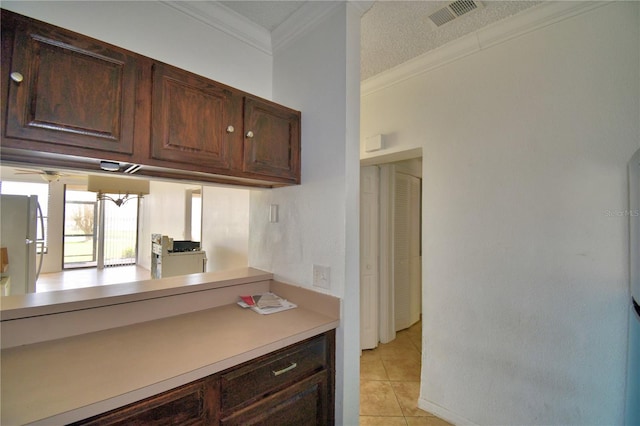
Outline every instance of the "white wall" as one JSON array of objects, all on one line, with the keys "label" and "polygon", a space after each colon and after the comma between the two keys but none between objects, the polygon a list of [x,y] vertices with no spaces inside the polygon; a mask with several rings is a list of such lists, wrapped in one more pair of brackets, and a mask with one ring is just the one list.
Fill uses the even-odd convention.
[{"label": "white wall", "polygon": [[423,344],[421,405],[457,423],[496,424],[622,424],[628,297],[628,218],[609,215],[605,212],[627,210],[626,163],[640,144],[640,3],[618,1],[494,46],[362,98],[362,135],[391,134],[391,150],[423,148]]},{"label": "white wall", "polygon": [[[250,266],[272,271],[279,280],[312,288],[312,266],[316,264],[330,267],[330,293],[343,298],[342,322],[337,334],[337,351],[336,416],[337,424],[358,425],[359,389],[359,318],[358,203],[359,173],[358,151],[359,79],[359,13],[344,3],[336,4],[328,16],[274,54],[274,78],[273,91],[275,100],[302,111],[302,185],[271,190],[253,190],[251,196],[249,262]],[[268,223],[268,213],[270,204],[279,205],[279,223]]]},{"label": "white wall", "polygon": [[203,186],[202,199],[202,248],[207,252],[207,272],[244,267],[248,266],[248,251],[249,231],[250,191],[245,189],[209,186]]},{"label": "white wall", "polygon": [[[249,189],[229,187],[202,186],[202,235],[201,244],[207,255],[207,272],[220,270],[246,267],[248,263],[249,219]],[[140,241],[139,250],[139,264],[150,270],[151,258],[151,234],[160,233],[176,240],[190,240],[191,236],[185,234],[186,215],[187,191],[191,189],[200,189],[199,185],[158,181],[151,181],[150,186],[150,194],[144,197],[141,213],[142,222],[139,234]]]},{"label": "white wall", "polygon": [[195,73],[266,98],[271,98],[272,76],[272,59],[270,55],[202,22],[184,14],[159,1],[2,1],[2,8],[75,31]]},{"label": "white wall", "polygon": [[147,269],[151,270],[151,235],[157,233],[169,236],[175,240],[185,240],[191,237],[185,235],[186,207],[186,192],[189,187],[184,184],[160,181],[150,181],[150,195],[144,196],[141,203],[141,215],[142,219],[139,230],[139,247],[138,264]]}]

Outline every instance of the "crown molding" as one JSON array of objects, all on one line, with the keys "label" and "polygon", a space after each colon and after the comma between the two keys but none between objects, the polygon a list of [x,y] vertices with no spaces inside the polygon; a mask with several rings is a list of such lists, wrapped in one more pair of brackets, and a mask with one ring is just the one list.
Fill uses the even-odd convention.
[{"label": "crown molding", "polygon": [[357,11],[360,15],[361,16],[373,6],[375,2],[374,0],[347,0],[347,3]]},{"label": "crown molding", "polygon": [[307,1],[302,7],[297,10],[272,32],[272,43],[274,52],[285,47],[302,34],[310,30],[341,5],[346,4],[351,7],[361,16],[375,4],[373,0],[345,0],[341,1]]},{"label": "crown molding", "polygon": [[203,1],[190,1],[164,0],[162,3],[203,23],[209,26],[225,33],[237,39],[270,55],[272,54],[272,50],[271,35],[269,31],[251,21],[245,17],[217,2]]},{"label": "crown molding", "polygon": [[361,96],[366,96],[374,93],[462,58],[469,55],[539,29],[608,4],[608,1],[583,2],[579,1],[545,2],[540,5],[488,26],[407,61],[397,66],[361,82]]},{"label": "crown molding", "polygon": [[[162,3],[207,25],[221,31],[254,47],[270,55],[279,49],[283,48],[302,34],[313,28],[336,9],[346,2],[342,1],[308,1],[270,33],[269,31],[229,8],[217,2],[197,1],[162,0]],[[349,0],[349,4],[362,14],[373,5],[373,1]]]},{"label": "crown molding", "polygon": [[272,32],[272,39],[273,53],[285,47],[291,42],[304,33],[311,30],[327,16],[345,2],[339,1],[308,1],[290,16]]}]

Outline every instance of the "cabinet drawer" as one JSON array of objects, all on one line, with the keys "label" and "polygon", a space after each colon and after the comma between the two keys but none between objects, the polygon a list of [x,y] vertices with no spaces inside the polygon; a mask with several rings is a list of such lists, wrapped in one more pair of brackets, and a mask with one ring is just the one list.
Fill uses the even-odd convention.
[{"label": "cabinet drawer", "polygon": [[333,423],[328,420],[327,371],[322,371],[264,399],[250,406],[236,412],[220,421],[221,426],[276,425],[281,426],[326,426]]},{"label": "cabinet drawer", "polygon": [[239,367],[221,375],[221,408],[223,412],[240,405],[249,404],[257,398],[261,398],[290,384],[325,368],[328,361],[327,351],[328,347],[326,337],[322,335],[285,349],[274,355],[264,357],[247,365]]}]

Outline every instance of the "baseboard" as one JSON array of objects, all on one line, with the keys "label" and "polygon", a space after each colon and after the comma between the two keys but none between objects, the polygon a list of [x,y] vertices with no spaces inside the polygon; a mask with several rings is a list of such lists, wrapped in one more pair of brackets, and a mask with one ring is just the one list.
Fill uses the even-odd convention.
[{"label": "baseboard", "polygon": [[468,419],[441,406],[423,398],[419,398],[418,403],[418,407],[423,410],[427,411],[444,420],[457,426],[479,426]]}]

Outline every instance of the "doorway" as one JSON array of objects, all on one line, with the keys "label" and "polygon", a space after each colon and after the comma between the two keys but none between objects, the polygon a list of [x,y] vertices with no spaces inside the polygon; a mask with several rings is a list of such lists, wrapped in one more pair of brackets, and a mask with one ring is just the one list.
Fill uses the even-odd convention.
[{"label": "doorway", "polygon": [[361,349],[374,349],[379,342],[387,343],[395,339],[397,331],[406,329],[420,321],[422,301],[421,244],[421,196],[422,162],[420,157],[407,160],[362,167],[361,172],[361,309]]},{"label": "doorway", "polygon": [[97,202],[95,193],[87,191],[83,187],[67,186],[65,192],[64,226],[63,243],[63,269],[71,269],[87,267],[97,267],[101,269],[105,267],[132,265],[136,263],[138,226],[138,206],[137,199],[132,202],[126,202],[119,206],[107,201]]}]

